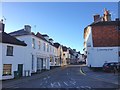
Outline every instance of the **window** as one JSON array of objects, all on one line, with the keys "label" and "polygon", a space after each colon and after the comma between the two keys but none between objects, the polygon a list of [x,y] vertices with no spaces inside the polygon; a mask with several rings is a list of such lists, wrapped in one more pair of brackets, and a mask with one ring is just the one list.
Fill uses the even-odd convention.
[{"label": "window", "polygon": [[38,46],[39,50],[41,46],[41,42],[39,41],[38,41]]},{"label": "window", "polygon": [[32,46],[35,50],[35,39],[33,37],[32,42]]},{"label": "window", "polygon": [[49,52],[49,45],[47,43],[47,52]]},{"label": "window", "polygon": [[11,70],[12,72],[11,68],[12,70],[12,64],[4,64],[3,67],[3,76],[7,75],[11,75]]},{"label": "window", "polygon": [[45,42],[44,45],[43,49],[45,52]]},{"label": "window", "polygon": [[7,46],[7,54],[5,55],[9,56],[13,56],[13,46]]}]

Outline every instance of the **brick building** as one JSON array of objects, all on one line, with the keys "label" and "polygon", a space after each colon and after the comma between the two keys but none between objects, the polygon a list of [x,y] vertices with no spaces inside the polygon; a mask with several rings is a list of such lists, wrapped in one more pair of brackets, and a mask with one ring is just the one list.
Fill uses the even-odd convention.
[{"label": "brick building", "polygon": [[105,9],[104,12],[104,14],[101,18],[100,15],[95,15],[94,18],[94,22],[86,27],[84,30],[84,50],[87,57],[87,63],[89,67],[102,67],[102,65],[106,62],[118,62],[120,59],[120,39],[119,41],[120,37],[120,22],[118,18],[114,21],[111,21],[111,16],[108,10]]}]

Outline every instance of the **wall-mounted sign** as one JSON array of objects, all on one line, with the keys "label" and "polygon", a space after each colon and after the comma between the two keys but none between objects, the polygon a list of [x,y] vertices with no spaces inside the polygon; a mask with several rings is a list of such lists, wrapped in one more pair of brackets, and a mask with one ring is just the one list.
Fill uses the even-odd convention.
[{"label": "wall-mounted sign", "polygon": [[112,51],[114,49],[97,49],[97,51]]}]

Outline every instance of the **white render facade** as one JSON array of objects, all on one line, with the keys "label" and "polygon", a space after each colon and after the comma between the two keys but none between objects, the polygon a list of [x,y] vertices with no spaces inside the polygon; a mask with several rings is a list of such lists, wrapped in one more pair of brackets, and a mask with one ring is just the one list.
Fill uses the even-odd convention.
[{"label": "white render facade", "polygon": [[[2,80],[6,79],[10,79],[14,78],[14,71],[18,71],[18,65],[22,65],[22,76],[26,75],[25,74],[24,71],[27,70],[29,70],[25,67],[27,64],[25,61],[26,57],[23,56],[26,54],[26,49],[25,51],[26,46],[22,46],[10,44],[0,43],[1,50],[0,51],[1,52],[0,55],[1,56],[2,56],[1,60],[2,62],[0,64],[1,64],[0,67],[1,71],[0,69],[0,80],[4,79]],[[11,67],[11,71],[9,75],[8,76],[6,71],[6,73],[2,73],[5,71],[3,71],[4,67],[3,69],[4,65],[10,65]],[[13,48],[13,56],[8,56],[6,55],[7,51],[7,46],[12,46]]]},{"label": "white render facade", "polygon": [[49,52],[47,52],[47,50],[46,46],[49,45],[48,43],[33,35],[25,35],[16,37],[18,39],[25,42],[27,45],[26,50],[28,53],[24,56],[28,57],[26,61],[26,62],[30,62],[29,63],[27,67],[31,69],[31,73],[36,73],[34,72],[41,71],[43,69],[48,69],[49,71],[50,67],[50,63],[49,65],[50,60],[49,56]]}]

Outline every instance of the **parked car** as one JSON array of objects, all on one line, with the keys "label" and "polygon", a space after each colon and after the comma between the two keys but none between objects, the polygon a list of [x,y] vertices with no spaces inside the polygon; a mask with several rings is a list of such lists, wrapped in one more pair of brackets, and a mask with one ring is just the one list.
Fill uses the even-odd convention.
[{"label": "parked car", "polygon": [[103,71],[108,72],[113,72],[115,67],[117,71],[120,71],[120,64],[117,62],[110,62],[108,63],[104,63],[103,67]]}]

